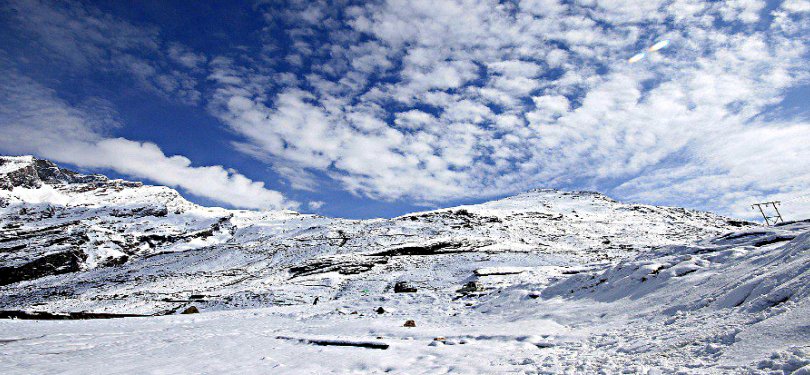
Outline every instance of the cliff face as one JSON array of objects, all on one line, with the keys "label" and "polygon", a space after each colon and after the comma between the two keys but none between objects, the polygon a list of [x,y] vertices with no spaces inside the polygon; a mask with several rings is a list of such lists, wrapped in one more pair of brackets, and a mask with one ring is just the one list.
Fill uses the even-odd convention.
[{"label": "cliff face", "polygon": [[[11,157],[6,157],[0,156],[0,189],[5,190],[11,190],[17,187],[29,189],[35,189],[39,188],[44,184],[56,185],[57,184],[92,184],[103,185],[109,183],[109,179],[102,175],[85,175],[61,168],[54,163],[47,160],[37,159],[31,156]],[[130,183],[139,186],[141,183]]]}]

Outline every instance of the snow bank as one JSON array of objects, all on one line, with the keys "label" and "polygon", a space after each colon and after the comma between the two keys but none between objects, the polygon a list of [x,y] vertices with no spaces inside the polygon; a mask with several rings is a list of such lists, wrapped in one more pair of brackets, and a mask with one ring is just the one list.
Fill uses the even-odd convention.
[{"label": "snow bank", "polygon": [[697,246],[678,246],[666,247],[645,255],[644,259],[624,261],[601,272],[575,275],[543,291],[543,297],[589,298],[604,302],[611,302],[625,298],[659,298],[663,301],[670,300],[670,311],[701,309],[705,307],[742,309],[752,312],[758,312],[789,301],[803,300],[810,292],[810,222],[751,232],[741,232],[731,236],[722,236]]}]

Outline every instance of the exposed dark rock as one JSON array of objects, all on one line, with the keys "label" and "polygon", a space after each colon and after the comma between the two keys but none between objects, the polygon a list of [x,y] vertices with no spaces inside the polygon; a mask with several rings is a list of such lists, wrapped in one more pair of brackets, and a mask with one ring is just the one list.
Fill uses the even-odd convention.
[{"label": "exposed dark rock", "polygon": [[12,252],[16,251],[21,250],[27,247],[27,244],[23,243],[15,245],[14,245],[7,247],[0,247],[0,253],[5,252]]},{"label": "exposed dark rock", "polygon": [[111,214],[112,216],[119,217],[130,217],[137,218],[150,216],[159,217],[164,217],[168,215],[168,209],[165,207],[140,207],[132,209],[114,209]]},{"label": "exposed dark rock", "polygon": [[457,292],[463,294],[468,294],[482,291],[483,289],[478,282],[474,281],[470,281],[460,288]]},{"label": "exposed dark rock", "polygon": [[129,256],[125,255],[121,255],[123,256],[109,258],[99,264],[99,267],[106,267],[119,266],[126,263],[129,259]]},{"label": "exposed dark rock", "polygon": [[477,276],[493,276],[514,275],[519,274],[525,272],[525,269],[476,269],[473,273]]},{"label": "exposed dark rock", "polygon": [[288,269],[292,278],[322,273],[335,272],[345,275],[357,274],[371,270],[375,265],[388,263],[388,259],[384,257],[367,257],[362,259],[356,259],[344,260],[332,258],[327,258],[315,260],[300,266],[294,266]]},{"label": "exposed dark rock", "polygon": [[436,254],[439,250],[452,247],[458,244],[453,242],[439,242],[432,244],[428,244],[420,246],[416,245],[399,247],[374,254],[376,256],[392,256],[415,255],[429,255]]},{"label": "exposed dark rock", "polygon": [[404,281],[400,281],[395,283],[394,288],[395,293],[415,293],[417,292],[417,288],[409,283]]},{"label": "exposed dark rock", "polygon": [[[212,224],[209,228],[197,231],[175,235],[151,234],[142,236],[137,239],[137,242],[146,242],[150,247],[154,248],[168,244],[198,238],[204,239],[212,236],[217,232],[221,230],[229,230],[233,235],[233,227],[224,228],[228,224],[231,218],[230,216],[219,219],[216,223]],[[154,253],[146,257],[154,257],[163,253]]]},{"label": "exposed dark rock", "polygon": [[383,342],[369,341],[338,340],[336,339],[312,339],[296,338],[284,336],[277,336],[276,339],[295,341],[306,344],[325,346],[344,346],[377,349],[385,350],[389,348],[389,345]]},{"label": "exposed dark rock", "polygon": [[713,239],[712,241],[716,243],[725,240],[725,241],[730,240],[739,240],[748,239],[751,237],[761,236],[769,234],[769,232],[765,230],[755,230],[757,231],[735,232],[731,232],[723,235],[719,237]]},{"label": "exposed dark rock", "polygon": [[181,314],[196,314],[200,312],[196,306],[190,306],[182,311]]},{"label": "exposed dark rock", "polygon": [[0,311],[0,319],[12,319],[35,320],[74,320],[97,319],[106,319],[132,317],[148,317],[152,315],[125,314],[99,313],[85,312],[54,313],[48,312],[16,311]]},{"label": "exposed dark rock", "polygon": [[[99,175],[84,175],[65,169],[59,167],[50,161],[38,159],[33,159],[33,162],[15,171],[10,172],[0,176],[0,189],[11,190],[15,187],[33,188],[37,188],[41,187],[43,183],[50,184],[85,183],[85,184],[94,183],[106,184],[109,180],[105,176]],[[0,159],[0,163],[4,163],[8,161]]]},{"label": "exposed dark rock", "polygon": [[7,190],[11,190],[15,187],[34,188],[40,187],[42,183],[32,164],[23,168],[0,176],[0,189]]},{"label": "exposed dark rock", "polygon": [[34,164],[38,177],[44,182],[49,184],[64,183],[94,183],[92,182],[104,183],[109,180],[103,175],[85,175],[61,168],[52,162],[46,160],[34,159]]},{"label": "exposed dark rock", "polygon": [[26,280],[30,280],[46,276],[66,273],[75,272],[81,269],[81,265],[85,261],[87,256],[83,252],[74,250],[64,252],[49,254],[28,263],[14,267],[0,267],[0,285],[6,285]]},{"label": "exposed dark rock", "polygon": [[378,307],[375,311],[379,314],[384,314],[386,312],[384,308],[382,307]]},{"label": "exposed dark rock", "polygon": [[416,245],[410,245],[392,248],[378,253],[370,254],[372,256],[395,256],[418,255],[430,255],[469,252],[474,251],[475,248],[491,245],[494,241],[482,241],[462,240],[460,241],[445,241]]},{"label": "exposed dark rock", "polygon": [[56,225],[33,229],[26,231],[0,231],[0,243],[27,239],[36,237],[59,234],[65,233],[69,227],[77,225],[81,222],[77,220],[61,223]]},{"label": "exposed dark rock", "polygon": [[752,222],[746,221],[737,220],[729,219],[731,220],[726,220],[726,223],[734,227],[743,227],[748,226],[754,224]]},{"label": "exposed dark rock", "polygon": [[349,238],[345,231],[338,229],[340,230],[337,230],[334,236],[330,238],[330,244],[340,247],[344,247],[349,240]]},{"label": "exposed dark rock", "polygon": [[752,246],[759,247],[760,247],[775,243],[793,240],[796,237],[792,236],[776,236],[769,238],[755,242]]}]

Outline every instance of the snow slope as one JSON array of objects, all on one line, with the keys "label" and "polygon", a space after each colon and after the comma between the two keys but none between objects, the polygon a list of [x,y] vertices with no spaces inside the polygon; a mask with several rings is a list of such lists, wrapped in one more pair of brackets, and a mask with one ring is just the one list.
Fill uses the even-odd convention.
[{"label": "snow slope", "polygon": [[[389,220],[344,220],[287,212],[252,212],[200,207],[186,201],[171,189],[67,173],[39,173],[32,157],[16,164],[27,172],[5,180],[17,185],[0,192],[0,267],[19,278],[0,287],[0,310],[145,314],[169,314],[142,318],[48,321],[0,320],[0,373],[94,373],[102,362],[105,373],[570,373],[800,373],[808,370],[810,336],[807,300],[810,259],[810,221],[765,228],[704,212],[617,202],[599,193],[537,190],[493,202],[411,214]],[[46,269],[66,253],[74,257],[60,268]],[[193,305],[203,314],[174,315]],[[40,162],[40,169],[53,172],[53,166]],[[415,327],[404,327],[406,320],[415,320]],[[398,293],[405,285],[416,292]]]},{"label": "snow slope", "polygon": [[[597,193],[538,190],[494,202],[412,214],[388,220],[343,220],[285,211],[254,212],[201,207],[188,202],[172,189],[73,173],[51,163],[33,158],[16,158],[17,176],[9,190],[0,190],[4,204],[0,211],[0,266],[7,276],[0,278],[0,308],[155,314],[183,308],[192,295],[201,296],[195,303],[211,309],[303,302],[320,295],[331,298],[342,293],[341,286],[354,274],[394,276],[402,269],[420,269],[423,275],[419,281],[455,282],[455,275],[448,275],[448,280],[435,280],[434,271],[448,262],[462,263],[516,261],[534,264],[572,265],[621,259],[647,247],[689,242],[734,228],[752,226],[708,213],[673,208],[623,204]],[[321,277],[326,287],[307,287],[308,280]],[[377,283],[372,289],[385,290],[391,283]]]},{"label": "snow slope", "polygon": [[[353,290],[332,299],[322,298],[318,304],[276,305],[262,308],[146,318],[76,321],[0,321],[2,364],[3,373],[95,373],[97,364],[105,363],[105,373],[338,373],[594,373],[689,374],[698,373],[803,374],[810,364],[807,290],[810,238],[810,221],[770,229],[742,232],[687,246],[667,246],[646,254],[642,258],[585,270],[547,266],[526,267],[520,274],[475,276],[471,272],[465,276],[482,284],[480,292],[458,294],[459,284],[419,289],[415,294]],[[455,262],[444,272],[463,274],[470,268]],[[762,245],[766,238],[793,238]],[[388,347],[383,349],[348,346],[370,344]],[[402,327],[408,318],[416,321],[414,328]],[[312,344],[321,340],[327,342],[326,346]],[[404,272],[413,278],[419,272]],[[373,283],[357,281],[363,287]]]}]

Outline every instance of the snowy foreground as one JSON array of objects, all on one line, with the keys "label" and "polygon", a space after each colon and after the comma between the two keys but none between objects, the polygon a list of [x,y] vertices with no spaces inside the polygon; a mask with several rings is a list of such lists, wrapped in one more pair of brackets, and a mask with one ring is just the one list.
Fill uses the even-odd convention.
[{"label": "snowy foreground", "polygon": [[[42,160],[0,157],[0,310],[17,312],[142,314],[154,316],[88,320],[0,320],[0,374],[58,373],[568,373],[713,373],[810,374],[810,220],[767,228],[707,213],[673,208],[625,204],[596,193],[540,190],[493,202],[415,214],[388,220],[351,221],[287,212],[251,212],[199,207],[186,201],[171,189],[70,173]],[[186,315],[178,313],[192,306],[202,313]]]}]

